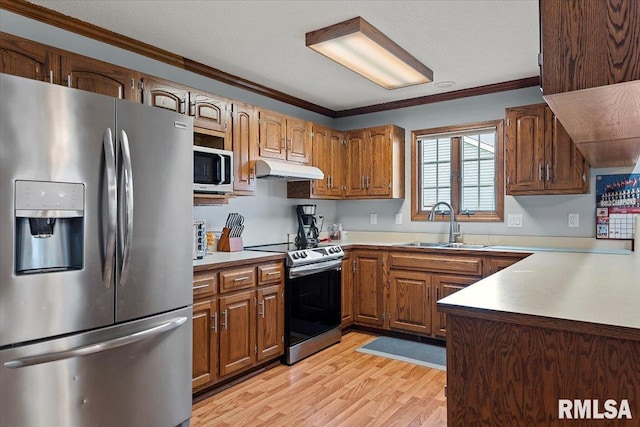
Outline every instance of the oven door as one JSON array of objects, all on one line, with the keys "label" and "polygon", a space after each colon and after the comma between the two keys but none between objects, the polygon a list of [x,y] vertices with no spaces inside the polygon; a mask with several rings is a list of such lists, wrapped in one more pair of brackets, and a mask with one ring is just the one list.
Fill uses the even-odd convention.
[{"label": "oven door", "polygon": [[285,346],[289,348],[340,327],[341,321],[341,267],[342,261],[338,259],[289,269],[285,286]]}]

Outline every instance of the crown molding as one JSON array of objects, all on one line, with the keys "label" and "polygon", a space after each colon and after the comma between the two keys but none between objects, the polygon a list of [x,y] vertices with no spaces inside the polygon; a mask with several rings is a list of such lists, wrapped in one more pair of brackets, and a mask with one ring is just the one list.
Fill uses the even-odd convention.
[{"label": "crown molding", "polygon": [[540,85],[540,80],[538,76],[443,93],[337,111],[318,105],[251,81],[228,73],[137,40],[28,2],[24,0],[0,0],[0,8],[101,42],[136,53],[185,70],[291,105],[332,118],[338,118],[410,107],[517,89]]}]

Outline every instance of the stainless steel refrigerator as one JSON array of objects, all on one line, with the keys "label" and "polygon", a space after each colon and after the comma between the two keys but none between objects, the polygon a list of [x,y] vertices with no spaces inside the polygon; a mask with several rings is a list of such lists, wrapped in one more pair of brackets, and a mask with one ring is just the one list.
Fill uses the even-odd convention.
[{"label": "stainless steel refrigerator", "polygon": [[0,73],[0,427],[49,426],[147,426],[152,427],[188,425],[191,413],[192,257],[192,122],[188,117],[126,101]]}]

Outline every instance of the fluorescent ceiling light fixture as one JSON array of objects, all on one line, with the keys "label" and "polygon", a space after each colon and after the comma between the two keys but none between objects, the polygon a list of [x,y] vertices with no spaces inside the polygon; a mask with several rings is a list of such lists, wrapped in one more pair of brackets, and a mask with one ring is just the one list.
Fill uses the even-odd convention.
[{"label": "fluorescent ceiling light fixture", "polygon": [[393,89],[432,82],[434,72],[362,18],[357,17],[322,29],[306,33],[306,46],[318,52],[351,70],[387,89]]}]

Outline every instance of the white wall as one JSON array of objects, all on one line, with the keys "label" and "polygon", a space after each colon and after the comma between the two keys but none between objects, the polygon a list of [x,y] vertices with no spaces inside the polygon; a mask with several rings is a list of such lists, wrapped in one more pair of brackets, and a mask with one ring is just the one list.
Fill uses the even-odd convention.
[{"label": "white wall", "polygon": [[205,219],[207,223],[207,230],[220,231],[224,225],[229,212],[238,212],[245,217],[245,232],[243,236],[243,242],[245,246],[250,245],[282,242],[286,241],[287,233],[295,233],[297,229],[295,206],[299,204],[317,204],[317,214],[325,217],[325,231],[328,225],[336,221],[336,203],[332,201],[314,201],[298,199],[287,199],[286,183],[280,180],[258,179],[257,184],[257,196],[238,197],[230,200],[229,205],[213,206],[194,206],[194,218]]}]

